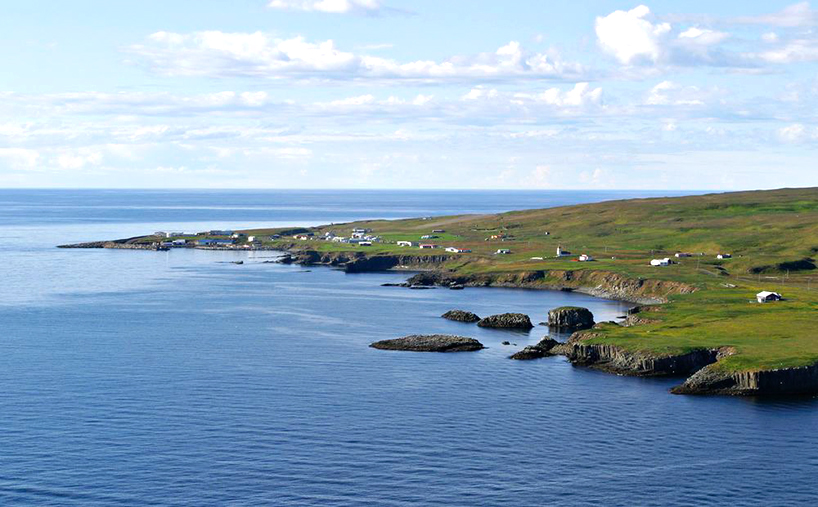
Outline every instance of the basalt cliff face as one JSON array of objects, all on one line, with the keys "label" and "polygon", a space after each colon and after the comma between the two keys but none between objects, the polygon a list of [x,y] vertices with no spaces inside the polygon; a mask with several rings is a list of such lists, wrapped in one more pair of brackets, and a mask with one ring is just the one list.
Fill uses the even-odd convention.
[{"label": "basalt cliff face", "polygon": [[764,370],[733,372],[720,370],[716,365],[708,366],[698,371],[690,377],[682,384],[672,389],[674,394],[709,394],[732,395],[777,395],[814,394],[818,392],[818,364],[809,366]]},{"label": "basalt cliff face", "polygon": [[431,271],[416,274],[406,282],[410,285],[429,285],[450,286],[454,284],[476,287],[507,287],[575,291],[599,297],[643,304],[654,304],[667,302],[669,296],[680,294],[687,294],[696,291],[697,287],[679,282],[659,280],[632,279],[612,272],[583,270],[575,271],[551,270],[552,271],[538,270],[508,273],[485,273],[465,275],[442,271]]},{"label": "basalt cliff face", "polygon": [[287,253],[280,262],[287,263],[294,263],[304,265],[323,265],[340,268],[351,273],[383,271],[397,268],[416,269],[435,267],[440,265],[448,260],[450,256],[442,255],[381,255],[377,254],[373,255],[360,252],[321,252],[313,250],[304,250]]}]

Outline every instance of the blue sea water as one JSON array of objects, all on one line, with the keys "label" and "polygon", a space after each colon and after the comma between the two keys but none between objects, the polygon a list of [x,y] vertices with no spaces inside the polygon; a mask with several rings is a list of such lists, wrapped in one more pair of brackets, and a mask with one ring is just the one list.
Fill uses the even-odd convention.
[{"label": "blue sea water", "polygon": [[[0,505],[329,505],[814,505],[818,500],[818,400],[801,398],[772,400],[673,396],[666,390],[680,380],[626,378],[570,366],[562,357],[525,362],[507,360],[509,353],[539,340],[547,330],[541,326],[528,333],[487,330],[438,318],[446,309],[463,308],[482,314],[519,310],[540,322],[550,308],[564,304],[588,306],[600,320],[616,319],[628,307],[621,303],[561,292],[491,289],[413,291],[379,285],[405,279],[400,273],[348,274],[329,269],[267,264],[274,252],[62,250],[56,244],[136,235],[163,229],[189,230],[262,225],[305,225],[359,219],[490,212],[671,193],[665,192],[609,192],[63,191],[1,190],[0,195],[0,323]],[[456,354],[418,354],[373,350],[366,345],[378,339],[432,332],[472,335],[489,347],[481,352]]]}]

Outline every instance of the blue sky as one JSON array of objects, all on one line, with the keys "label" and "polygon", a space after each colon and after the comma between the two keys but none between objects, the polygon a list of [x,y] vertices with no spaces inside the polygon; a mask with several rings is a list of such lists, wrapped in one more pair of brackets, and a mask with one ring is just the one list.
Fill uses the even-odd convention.
[{"label": "blue sky", "polygon": [[815,150],[818,145],[818,11],[807,2],[742,1],[620,2],[333,0],[25,1],[0,6],[0,187],[205,188],[304,188],[739,189],[818,185]]}]

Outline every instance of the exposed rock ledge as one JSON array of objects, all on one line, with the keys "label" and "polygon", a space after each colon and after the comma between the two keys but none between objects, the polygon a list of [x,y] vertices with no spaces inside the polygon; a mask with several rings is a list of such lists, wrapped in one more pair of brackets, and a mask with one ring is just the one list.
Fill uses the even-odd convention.
[{"label": "exposed rock ledge", "polygon": [[460,352],[481,350],[485,347],[478,341],[472,338],[449,335],[411,335],[401,338],[384,340],[372,343],[370,347],[378,349],[387,350],[425,352]]}]

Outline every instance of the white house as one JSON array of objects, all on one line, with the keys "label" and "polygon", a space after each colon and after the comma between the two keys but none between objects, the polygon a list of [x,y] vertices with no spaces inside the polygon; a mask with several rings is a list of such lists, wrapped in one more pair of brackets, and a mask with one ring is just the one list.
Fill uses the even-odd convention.
[{"label": "white house", "polygon": [[247,241],[251,243],[255,241],[256,240],[256,236],[248,236]]},{"label": "white house", "polygon": [[585,254],[583,254],[579,256],[578,260],[581,262],[587,262],[595,260],[591,257],[592,256]]},{"label": "white house", "polygon": [[717,259],[728,259],[732,257],[732,255],[728,253],[722,253],[724,254],[719,254],[717,255]]},{"label": "white house", "polygon": [[186,240],[182,239],[176,239],[171,242],[172,246],[178,247],[179,246],[185,246],[186,244]]},{"label": "white house", "polygon": [[654,259],[650,261],[650,265],[653,266],[666,266],[670,265],[671,262],[669,258],[664,258],[662,259]]},{"label": "white house", "polygon": [[497,255],[504,255],[511,254],[511,250],[507,249],[498,249],[496,252]]},{"label": "white house", "polygon": [[453,253],[467,253],[471,252],[471,250],[462,248],[454,247],[446,247],[445,251]]},{"label": "white house", "polygon": [[676,253],[675,256],[677,258],[692,257],[692,254],[690,253],[678,252],[680,253]]},{"label": "white house", "polygon": [[432,249],[437,248],[437,245],[431,244],[420,244],[419,247],[421,249]]},{"label": "white house", "polygon": [[412,242],[410,241],[397,241],[397,246],[402,247],[411,247],[416,245]]},{"label": "white house", "polygon": [[762,291],[756,295],[758,303],[763,303],[773,301],[778,301],[782,299],[782,297],[779,293],[768,291]]}]

